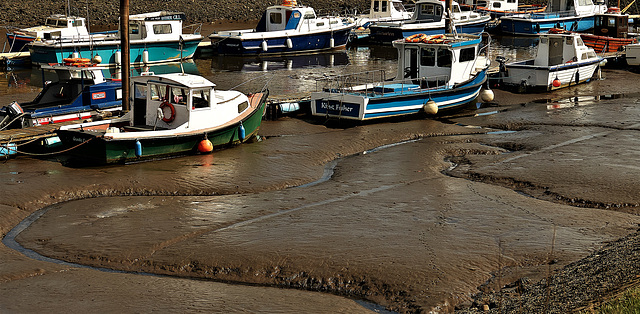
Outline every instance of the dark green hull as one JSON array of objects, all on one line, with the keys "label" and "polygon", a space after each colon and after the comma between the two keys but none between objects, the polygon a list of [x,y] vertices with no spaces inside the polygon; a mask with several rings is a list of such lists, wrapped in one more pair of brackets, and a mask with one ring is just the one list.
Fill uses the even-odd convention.
[{"label": "dark green hull", "polygon": [[[66,146],[78,146],[70,150],[70,163],[81,165],[95,165],[121,163],[129,163],[178,155],[184,155],[198,152],[198,145],[206,136],[213,145],[214,149],[219,149],[242,143],[256,136],[262,120],[262,116],[265,110],[267,94],[265,93],[256,110],[239,122],[227,126],[223,128],[210,130],[206,132],[194,133],[186,135],[177,135],[161,137],[129,139],[109,139],[91,132],[84,132],[76,129],[70,130],[59,130],[58,135],[63,143],[74,143]],[[136,157],[136,140],[141,143],[141,155]],[[241,137],[240,125],[244,128],[245,136]]]}]

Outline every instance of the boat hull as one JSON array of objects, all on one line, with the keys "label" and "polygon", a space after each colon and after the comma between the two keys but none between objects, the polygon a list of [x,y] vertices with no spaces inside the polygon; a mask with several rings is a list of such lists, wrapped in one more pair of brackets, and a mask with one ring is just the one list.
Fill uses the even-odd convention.
[{"label": "boat hull", "polygon": [[[102,42],[50,43],[44,44],[36,43],[30,47],[31,59],[32,63],[40,64],[63,63],[63,58],[74,58],[74,52],[77,52],[79,58],[91,58],[98,54],[102,59],[100,66],[120,65],[120,40],[111,40]],[[130,42],[130,64],[143,64],[176,61],[192,58],[202,37],[184,40],[181,52],[179,41],[175,40],[169,41],[156,41],[152,42],[134,41]],[[145,62],[145,51],[147,50],[148,62]]]},{"label": "boat hull", "polygon": [[[369,41],[377,43],[391,43],[393,40],[405,38],[416,34],[435,35],[445,34],[445,28],[444,23],[406,23],[399,26],[373,25],[369,28],[370,30]],[[486,18],[476,22],[462,23],[455,23],[457,33],[478,34],[483,32],[487,23],[491,20],[487,14]]]},{"label": "boat hull", "polygon": [[[343,48],[348,43],[351,31],[351,27],[344,27],[339,29],[298,35],[277,35],[264,32],[262,37],[256,38],[255,33],[250,36],[210,36],[214,48],[217,53],[223,55],[261,55],[284,54],[311,52]],[[290,44],[286,44],[288,39]],[[333,38],[333,45],[331,40]]]},{"label": "boat hull", "polygon": [[531,14],[531,18],[511,16],[502,17],[500,20],[500,28],[503,33],[518,35],[535,35],[547,32],[551,29],[554,28],[564,29],[572,31],[583,32],[590,30],[594,27],[594,15],[578,16],[562,16],[559,14],[540,13],[542,14]]},{"label": "boat hull", "polygon": [[374,96],[360,94],[321,92],[312,93],[312,115],[333,118],[356,120],[368,120],[416,114],[423,112],[424,105],[430,100],[434,100],[440,110],[445,110],[459,108],[475,101],[483,85],[487,79],[487,70],[485,69],[476,74],[471,80],[457,85],[452,88],[437,88],[429,90],[424,89],[420,90],[420,85],[404,85],[401,92],[390,91],[380,95]]},{"label": "boat hull", "polygon": [[581,33],[580,35],[583,41],[587,46],[592,48],[598,53],[623,51],[625,46],[637,42],[636,38],[619,38],[604,36],[599,36],[591,34],[585,34]]},{"label": "boat hull", "polygon": [[7,39],[7,43],[11,46],[9,52],[16,52],[25,51],[29,50],[24,46],[26,46],[35,40],[35,37],[26,35],[22,35],[14,33],[7,33],[6,35]]},{"label": "boat hull", "polygon": [[[58,135],[63,143],[68,147],[78,146],[71,150],[71,158],[70,163],[81,165],[94,165],[135,162],[197,152],[198,145],[205,137],[210,140],[215,149],[245,142],[256,135],[261,123],[263,114],[265,110],[267,94],[263,94],[259,104],[253,112],[240,121],[222,128],[213,129],[195,133],[178,134],[170,136],[163,136],[120,139],[111,139],[104,136],[97,136],[91,132],[85,132],[74,129],[57,131]],[[136,142],[140,143],[142,155],[136,156]],[[241,126],[244,130],[244,138],[242,136]]]},{"label": "boat hull", "polygon": [[[525,61],[508,64],[506,66],[507,71],[506,76],[503,80],[504,85],[515,89],[520,92],[533,92],[543,90],[552,90],[559,89],[591,81],[599,66],[602,58],[581,62],[576,62],[553,66],[538,66],[532,65],[532,60]],[[557,78],[560,82],[560,86],[554,86],[553,81]]]}]

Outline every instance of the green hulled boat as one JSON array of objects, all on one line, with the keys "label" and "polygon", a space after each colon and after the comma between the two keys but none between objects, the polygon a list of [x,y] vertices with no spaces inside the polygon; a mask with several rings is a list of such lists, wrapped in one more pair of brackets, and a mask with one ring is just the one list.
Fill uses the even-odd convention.
[{"label": "green hulled boat", "polygon": [[89,165],[116,163],[126,163],[169,156],[201,152],[209,152],[214,149],[241,143],[255,137],[261,123],[266,104],[268,91],[247,95],[237,91],[219,91],[214,89],[215,84],[200,76],[190,74],[174,73],[159,75],[148,75],[131,78],[131,89],[132,109],[122,117],[115,119],[82,123],[61,127],[57,134],[64,145],[69,148],[70,160],[73,164]]}]

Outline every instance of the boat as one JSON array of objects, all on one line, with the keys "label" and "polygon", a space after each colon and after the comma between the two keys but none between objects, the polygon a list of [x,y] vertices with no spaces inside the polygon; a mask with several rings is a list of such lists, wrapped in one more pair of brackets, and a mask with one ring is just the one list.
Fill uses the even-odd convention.
[{"label": "boat", "polygon": [[[398,60],[397,73],[395,79],[387,80],[384,70],[372,71],[330,77],[317,81],[318,90],[311,93],[311,115],[333,119],[340,119],[361,121],[424,113],[436,114],[441,110],[451,110],[474,103],[487,79],[487,70],[491,61],[486,57],[487,46],[482,47],[482,36],[467,34],[442,34],[433,36],[420,35],[394,41],[393,45],[398,51]],[[483,98],[487,101],[492,100],[491,92],[487,91]]]},{"label": "boat", "polygon": [[[609,53],[620,52],[624,50],[624,46],[638,42],[637,37],[629,37],[629,26],[628,22],[629,16],[625,14],[620,14],[618,8],[609,8],[609,13],[599,14],[595,14],[594,27],[590,33],[580,33],[581,38],[587,46],[593,48],[598,53]],[[550,32],[562,33],[569,32],[565,30],[553,28]]]},{"label": "boat", "polygon": [[132,109],[119,118],[63,126],[56,132],[62,143],[69,151],[71,164],[86,165],[95,165],[117,163],[128,163],[177,155],[201,152],[209,152],[214,149],[245,142],[256,136],[265,108],[268,91],[247,95],[237,91],[217,91],[213,83],[198,75],[179,73],[151,74],[131,78],[131,89]]},{"label": "boat", "polygon": [[640,43],[633,43],[635,44],[631,44],[624,46],[625,59],[627,64],[628,65],[633,67],[637,70],[640,65]]},{"label": "boat", "polygon": [[[197,28],[194,34],[183,34],[183,28],[184,14],[177,12],[159,11],[155,12],[133,15],[129,16],[130,60],[131,64],[148,64],[172,61],[178,61],[192,58],[203,36],[199,34]],[[32,63],[39,64],[62,63],[65,58],[89,58],[96,64],[102,66],[112,66],[121,64],[121,50],[120,31],[112,33],[91,34],[84,36],[69,38],[62,37],[39,41],[34,41],[29,47]]]},{"label": "boat", "polygon": [[355,23],[344,18],[332,16],[317,17],[314,8],[298,5],[296,1],[285,0],[282,4],[268,7],[255,29],[219,31],[213,33],[209,36],[215,53],[226,55],[247,55],[303,53],[342,48],[346,47],[351,31],[354,27]]},{"label": "boat", "polygon": [[500,17],[500,28],[503,33],[517,35],[535,35],[546,32],[553,28],[559,28],[579,32],[584,32],[593,28],[596,14],[607,12],[607,5],[601,2],[595,3],[591,0],[551,0],[550,4],[545,12],[537,13],[517,14]]},{"label": "boat", "polygon": [[508,88],[512,88],[520,92],[548,91],[567,87],[591,81],[602,65],[606,62],[604,58],[597,55],[593,48],[587,47],[577,33],[547,33],[539,35],[539,42],[535,58],[526,60],[507,63],[508,60],[503,57],[495,58],[500,64],[500,72],[498,76],[498,82]]},{"label": "boat", "polygon": [[[393,22],[380,22],[370,26],[370,41],[378,43],[390,43],[395,40],[405,38],[417,34],[436,35],[445,33],[445,2],[438,0],[421,0],[415,3],[415,12],[411,19],[407,21]],[[483,32],[486,25],[490,20],[490,16],[470,11],[461,11],[459,4],[452,0],[452,22],[458,33],[478,34]]]},{"label": "boat", "polygon": [[354,18],[356,23],[355,28],[352,33],[351,41],[363,40],[369,38],[369,26],[379,22],[390,22],[405,21],[411,19],[413,12],[406,9],[401,0],[371,0],[370,7],[368,13],[360,14],[356,14]]},{"label": "boat", "polygon": [[46,18],[44,25],[18,29],[6,33],[8,48],[8,52],[16,52],[27,51],[26,46],[34,41],[47,40],[55,38],[76,38],[89,35],[88,29],[86,23],[86,19],[82,17],[63,15],[65,14],[54,14]]},{"label": "boat", "polygon": [[467,9],[483,13],[490,14],[493,19],[498,19],[503,16],[517,14],[537,13],[546,11],[546,5],[532,4],[519,4],[517,0],[463,0],[459,3],[462,9]]},{"label": "boat", "polygon": [[89,60],[66,60],[74,63],[50,65],[43,65],[42,71],[55,71],[59,81],[47,83],[33,101],[25,103],[14,102],[0,109],[0,130],[33,127],[76,120],[101,118],[116,114],[121,109],[122,95],[122,85],[120,80],[111,80],[105,79],[101,68],[81,65],[76,65]]}]

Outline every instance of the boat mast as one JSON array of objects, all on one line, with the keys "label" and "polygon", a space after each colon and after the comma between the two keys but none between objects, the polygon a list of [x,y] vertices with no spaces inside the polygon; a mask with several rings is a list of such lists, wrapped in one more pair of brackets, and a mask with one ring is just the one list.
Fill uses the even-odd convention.
[{"label": "boat mast", "polygon": [[445,23],[445,33],[453,33],[452,26],[452,18],[453,20],[452,11],[452,0],[446,0],[445,3],[445,10],[446,14]]},{"label": "boat mast", "polygon": [[130,110],[129,94],[130,58],[129,29],[128,30],[129,22],[129,0],[120,0],[120,35],[122,51],[121,57],[122,85],[122,111],[125,113]]}]

